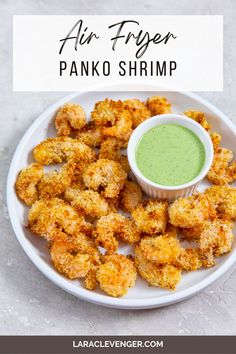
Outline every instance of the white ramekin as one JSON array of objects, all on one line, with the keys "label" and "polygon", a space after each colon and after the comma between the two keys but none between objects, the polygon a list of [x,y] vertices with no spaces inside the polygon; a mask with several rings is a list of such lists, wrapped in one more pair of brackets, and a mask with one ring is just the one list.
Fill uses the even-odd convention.
[{"label": "white ramekin", "polygon": [[[213,145],[210,136],[202,126],[193,120],[184,116],[175,114],[165,114],[161,115],[155,116],[145,121],[134,130],[129,140],[127,152],[129,163],[132,171],[144,193],[150,197],[164,199],[171,201],[179,197],[183,197],[191,195],[195,191],[197,187],[208,172],[212,163],[213,157]],[[199,137],[205,148],[205,163],[200,173],[191,181],[185,184],[177,186],[165,186],[157,184],[151,181],[144,176],[139,169],[136,163],[135,153],[138,142],[145,132],[154,127],[163,124],[177,124],[187,128],[194,132]]]}]

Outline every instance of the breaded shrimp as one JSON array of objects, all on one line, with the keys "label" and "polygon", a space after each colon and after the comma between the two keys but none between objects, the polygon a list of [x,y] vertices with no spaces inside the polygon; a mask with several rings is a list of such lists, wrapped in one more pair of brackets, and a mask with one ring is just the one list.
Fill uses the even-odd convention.
[{"label": "breaded shrimp", "polygon": [[177,238],[167,234],[163,234],[165,235],[146,237],[142,238],[140,242],[139,247],[144,257],[148,260],[156,263],[157,264],[173,264],[177,259],[181,252],[180,244]]},{"label": "breaded shrimp", "polygon": [[124,109],[117,115],[115,123],[111,126],[109,127],[104,127],[102,130],[102,134],[107,137],[114,137],[121,140],[125,141],[129,141],[128,140],[132,133],[132,119],[131,115],[129,111],[125,109]]},{"label": "breaded shrimp", "polygon": [[209,131],[211,127],[208,122],[204,113],[199,111],[193,110],[189,110],[184,112],[184,114],[188,117],[194,120],[198,123],[207,131]]},{"label": "breaded shrimp", "polygon": [[217,150],[220,144],[221,140],[221,135],[219,133],[215,132],[211,133],[210,136],[213,144],[214,150],[214,151]]},{"label": "breaded shrimp", "polygon": [[32,163],[27,167],[21,170],[17,178],[15,186],[18,197],[26,203],[26,205],[30,206],[37,200],[39,196],[38,189],[37,187],[44,174],[42,165],[38,163]]},{"label": "breaded shrimp", "polygon": [[206,195],[202,194],[197,194],[189,197],[177,199],[169,208],[169,215],[170,223],[177,227],[188,228],[192,228],[199,225],[207,219],[215,216],[215,211],[212,204],[211,204],[210,200]]},{"label": "breaded shrimp", "polygon": [[215,149],[213,162],[207,176],[210,182],[217,185],[222,185],[230,183],[233,183],[236,179],[236,161],[231,162],[233,158],[233,154],[232,151],[227,149],[218,147],[219,148]]},{"label": "breaded shrimp", "polygon": [[111,160],[105,159],[100,159],[94,163],[93,163],[86,168],[83,174],[83,181],[87,188],[92,189],[96,191],[102,188],[104,189],[104,196],[108,198],[113,198],[117,197],[120,191],[123,187],[127,178],[127,174],[119,163]]},{"label": "breaded shrimp", "polygon": [[71,128],[76,129],[82,129],[86,124],[86,115],[83,109],[79,104],[67,103],[66,103],[59,109],[55,118],[55,127],[57,131],[57,135],[60,136],[69,136],[71,132]]},{"label": "breaded shrimp", "polygon": [[140,232],[155,235],[153,234],[160,233],[164,233],[166,228],[168,217],[168,205],[167,201],[151,200],[146,200],[137,205],[136,207],[132,212],[132,216]]},{"label": "breaded shrimp", "polygon": [[90,147],[80,142],[76,139],[74,139],[67,137],[59,137],[55,138],[49,138],[45,140],[36,146],[33,151],[33,154],[36,161],[44,165],[54,164],[61,163],[70,159],[74,159],[78,161],[87,161],[91,162],[95,160],[97,154]]},{"label": "breaded shrimp", "polygon": [[166,114],[171,113],[171,105],[165,97],[155,96],[151,96],[153,97],[148,98],[146,103],[147,109],[151,112],[151,116],[153,116],[161,114]]},{"label": "breaded shrimp", "polygon": [[228,185],[225,185],[221,186],[213,186],[209,188],[205,191],[205,193],[211,201],[216,209],[217,213],[220,218],[223,218],[235,220],[236,218],[236,188]]},{"label": "breaded shrimp", "polygon": [[99,159],[107,159],[115,161],[120,163],[124,170],[129,174],[130,168],[127,157],[121,154],[121,147],[123,147],[123,143],[122,141],[118,139],[113,137],[109,137],[104,140],[101,144],[99,155]]},{"label": "breaded shrimp", "polygon": [[202,267],[202,262],[201,255],[198,249],[190,248],[183,249],[182,247],[181,252],[177,259],[174,263],[177,266],[187,271],[193,271],[198,269]]},{"label": "breaded shrimp", "polygon": [[93,123],[97,126],[102,126],[102,127],[106,126],[110,126],[115,124],[117,119],[117,115],[123,110],[123,104],[121,100],[116,101],[107,98],[103,101],[100,101],[96,103],[94,109],[91,113],[91,117],[92,123]]},{"label": "breaded shrimp", "polygon": [[131,114],[133,124],[132,127],[135,128],[140,124],[151,116],[151,112],[147,109],[146,105],[138,99],[128,99],[123,102],[123,103],[128,109]]},{"label": "breaded shrimp", "polygon": [[130,212],[142,201],[142,193],[141,189],[138,184],[135,183],[130,181],[126,181],[124,187],[121,192],[121,204],[125,211]]},{"label": "breaded shrimp", "polygon": [[69,187],[66,191],[65,194],[65,199],[80,213],[94,217],[100,217],[106,215],[113,210],[111,207],[104,197],[101,196],[98,192],[91,190],[80,190],[72,188]]},{"label": "breaded shrimp", "polygon": [[151,285],[172,290],[176,290],[175,289],[181,278],[181,268],[175,266],[171,264],[158,265],[154,262],[148,261],[144,256],[139,246],[135,246],[135,264],[139,274],[143,278]]},{"label": "breaded shrimp", "polygon": [[79,141],[91,147],[99,147],[103,139],[102,134],[102,128],[100,127],[95,126],[92,124],[87,124],[83,129],[78,132],[76,136],[78,140]]},{"label": "breaded shrimp", "polygon": [[111,296],[116,297],[124,296],[128,292],[129,288],[134,287],[137,275],[137,273],[133,261],[123,255],[119,254],[113,254],[115,255],[105,256],[104,259],[104,263],[99,268],[96,274],[97,279],[102,290]]},{"label": "breaded shrimp", "polygon": [[52,239],[51,234],[57,229],[65,232],[70,235],[76,235],[80,232],[92,232],[92,225],[91,225],[85,221],[84,216],[78,214],[78,212],[71,206],[62,200],[57,198],[52,199],[42,199],[35,202],[31,208],[28,215],[29,225],[30,230],[35,234],[41,236],[45,238],[49,241]]},{"label": "breaded shrimp", "polygon": [[125,242],[134,243],[139,242],[140,238],[140,233],[135,225],[133,221],[120,214],[116,213],[111,213],[106,216],[101,217],[97,222],[96,229],[93,233],[95,240],[96,245],[102,247],[106,249],[108,254],[116,253],[118,246],[117,238],[118,239]]}]

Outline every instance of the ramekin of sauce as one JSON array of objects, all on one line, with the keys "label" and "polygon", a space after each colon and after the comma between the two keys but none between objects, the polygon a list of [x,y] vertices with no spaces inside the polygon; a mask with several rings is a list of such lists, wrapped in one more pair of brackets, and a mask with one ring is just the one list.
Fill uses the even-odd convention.
[{"label": "ramekin of sauce", "polygon": [[187,196],[193,193],[199,184],[209,171],[213,158],[213,146],[209,135],[202,126],[193,120],[184,116],[175,114],[167,114],[153,117],[145,121],[136,128],[130,138],[127,151],[129,163],[132,171],[145,194],[153,198],[167,199],[171,201],[179,197]]}]

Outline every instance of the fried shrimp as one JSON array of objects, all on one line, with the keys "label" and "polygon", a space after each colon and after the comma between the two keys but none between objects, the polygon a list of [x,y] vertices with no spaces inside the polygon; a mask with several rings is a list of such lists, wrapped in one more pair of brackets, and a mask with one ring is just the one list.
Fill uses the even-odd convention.
[{"label": "fried shrimp", "polygon": [[122,102],[129,111],[131,114],[133,124],[132,127],[135,128],[140,124],[151,116],[151,112],[147,109],[146,105],[138,99],[129,99]]},{"label": "fried shrimp", "polygon": [[192,228],[199,225],[207,219],[215,216],[215,212],[213,206],[210,201],[210,200],[206,195],[202,194],[197,194],[189,197],[177,199],[169,208],[169,215],[170,223],[177,227],[188,228]]},{"label": "fried shrimp", "polygon": [[101,127],[94,126],[93,124],[87,124],[84,128],[77,133],[77,140],[91,147],[99,147],[103,139],[102,135],[102,131]]},{"label": "fried shrimp", "polygon": [[139,242],[140,238],[140,233],[135,225],[133,221],[120,214],[116,213],[111,213],[106,216],[101,217],[97,222],[96,229],[93,233],[95,240],[96,245],[102,247],[106,249],[108,254],[116,253],[118,246],[117,239],[126,242],[130,243],[134,243]]},{"label": "fried shrimp", "polygon": [[213,186],[209,188],[205,191],[205,193],[210,199],[216,209],[217,215],[221,218],[223,218],[235,220],[236,218],[236,188],[228,185],[225,185],[221,186]]},{"label": "fried shrimp", "polygon": [[102,290],[111,296],[116,297],[124,296],[128,292],[129,288],[132,288],[135,284],[137,273],[133,261],[123,255],[119,254],[113,254],[115,255],[104,256],[104,264],[100,265],[100,266],[96,274],[97,279]]},{"label": "fried shrimp", "polygon": [[86,222],[83,216],[78,214],[78,212],[71,206],[62,200],[58,198],[48,199],[49,200],[43,199],[39,200],[34,203],[29,212],[28,218],[30,230],[35,234],[46,238],[49,242],[52,238],[52,233],[57,229],[65,232],[70,235],[76,235],[80,232],[92,232],[92,225]]},{"label": "fried shrimp", "polygon": [[127,178],[127,174],[119,163],[111,160],[105,159],[100,159],[94,163],[90,164],[85,170],[83,174],[83,181],[87,188],[92,189],[96,191],[100,189],[104,189],[104,196],[107,198],[113,198],[117,197],[120,191],[123,187]]},{"label": "fried shrimp", "polygon": [[121,204],[125,211],[130,212],[142,201],[142,193],[141,189],[138,184],[135,183],[130,181],[126,181],[124,187],[121,192]]},{"label": "fried shrimp", "polygon": [[104,101],[100,101],[96,103],[94,109],[91,113],[92,124],[93,123],[97,126],[103,126],[101,127],[114,125],[116,123],[117,117],[119,114],[123,109],[123,104],[121,100],[116,101],[109,99],[105,99]]},{"label": "fried shrimp", "polygon": [[146,103],[147,109],[151,112],[151,116],[153,116],[161,114],[166,114],[171,113],[171,105],[165,97],[155,96],[151,96],[153,97],[148,98]]},{"label": "fried shrimp", "polygon": [[74,159],[78,161],[87,161],[91,162],[95,160],[96,154],[90,147],[80,142],[76,139],[74,139],[67,137],[59,137],[55,138],[49,138],[45,140],[36,146],[33,151],[33,154],[36,161],[44,165],[54,164],[61,163],[70,159]]},{"label": "fried shrimp", "polygon": [[202,261],[200,253],[198,249],[190,248],[183,249],[182,247],[180,255],[178,257],[175,262],[175,265],[187,271],[193,271],[198,269],[202,267]]},{"label": "fried shrimp", "polygon": [[211,139],[213,144],[214,150],[215,151],[216,151],[220,144],[221,140],[221,135],[216,132],[214,132],[210,134]]},{"label": "fried shrimp", "polygon": [[233,152],[230,150],[223,148],[217,147],[219,148],[215,149],[213,162],[207,176],[210,182],[217,185],[225,185],[223,184],[233,183],[236,179],[236,161],[231,162],[233,158]]},{"label": "fried shrimp", "polygon": [[173,264],[177,259],[181,252],[180,244],[177,238],[169,235],[165,234],[160,236],[154,236],[142,238],[139,245],[141,251],[144,257],[148,260],[156,263],[157,264]]},{"label": "fried shrimp", "polygon": [[82,129],[86,124],[86,115],[83,109],[79,104],[67,103],[59,109],[55,118],[55,127],[57,131],[57,135],[60,136],[69,136],[71,133],[71,128],[78,130],[78,129]]},{"label": "fried shrimp", "polygon": [[140,246],[135,246],[135,264],[139,274],[143,278],[151,285],[172,290],[176,290],[175,289],[181,278],[181,268],[175,266],[171,264],[167,264],[159,265],[146,259],[141,251]]},{"label": "fried shrimp", "polygon": [[128,109],[123,109],[117,116],[115,123],[112,126],[108,127],[104,127],[102,130],[102,134],[105,136],[109,137],[114,137],[116,138],[127,142],[129,138],[132,133],[132,117]]},{"label": "fried shrimp", "polygon": [[198,123],[207,131],[209,131],[211,127],[210,126],[208,122],[204,113],[199,111],[193,110],[189,110],[184,112],[184,114],[188,117],[194,120]]},{"label": "fried shrimp", "polygon": [[144,201],[137,205],[132,212],[132,216],[140,232],[149,234],[164,233],[166,228],[168,217],[168,205],[167,201],[151,200],[147,200],[149,201]]},{"label": "fried shrimp", "polygon": [[104,140],[101,144],[99,155],[99,159],[107,159],[115,161],[120,163],[124,170],[128,173],[129,173],[130,169],[127,157],[121,154],[121,147],[123,147],[123,143],[122,141],[118,139],[113,137],[109,137]]},{"label": "fried shrimp", "polygon": [[80,213],[94,217],[100,217],[108,214],[111,210],[112,209],[109,204],[104,197],[101,196],[98,192],[91,190],[83,190],[81,191],[77,189],[72,188],[68,188],[65,193],[65,199]]},{"label": "fried shrimp", "polygon": [[30,206],[38,199],[39,195],[37,185],[38,187],[38,184],[42,178],[44,173],[43,168],[39,163],[32,163],[27,167],[21,170],[17,178],[15,186],[18,197],[25,202],[26,205]]}]

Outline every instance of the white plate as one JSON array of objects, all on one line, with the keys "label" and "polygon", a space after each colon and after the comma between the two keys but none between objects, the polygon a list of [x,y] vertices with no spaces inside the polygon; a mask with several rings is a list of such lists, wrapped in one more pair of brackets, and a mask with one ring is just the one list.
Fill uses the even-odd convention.
[{"label": "white plate", "polygon": [[[27,208],[19,200],[16,195],[14,187],[15,182],[18,172],[24,167],[33,161],[31,153],[33,147],[47,137],[56,135],[53,124],[53,118],[56,110],[66,102],[77,102],[81,104],[89,115],[96,101],[109,97],[113,99],[124,99],[136,97],[142,100],[155,94],[155,92],[109,92],[109,87],[106,92],[98,92],[76,93],[68,96],[51,106],[42,114],[35,121],[27,131],[20,142],[14,155],[9,172],[7,188],[7,199],[10,219],[17,238],[24,250],[31,260],[42,273],[61,288],[81,299],[109,307],[128,309],[139,309],[159,307],[178,302],[191,296],[206,287],[218,278],[232,266],[236,259],[236,242],[234,242],[233,251],[229,254],[218,259],[217,265],[213,268],[200,270],[193,272],[184,273],[182,279],[175,292],[168,291],[154,287],[149,287],[145,281],[139,278],[134,288],[130,289],[127,295],[121,298],[112,298],[98,290],[94,291],[85,290],[79,281],[70,281],[55,271],[51,264],[46,243],[43,239],[34,236],[24,227],[27,223]],[[214,130],[221,133],[223,137],[222,145],[236,152],[235,141],[236,133],[236,129],[232,122],[220,111],[211,104],[196,95],[191,93],[171,92],[164,92],[158,91],[158,95],[166,96],[172,104],[174,112],[180,113],[188,109],[198,109],[204,111],[207,115],[208,119]],[[207,184],[203,183],[201,189],[205,188]],[[126,252],[124,247],[121,252]]]}]

